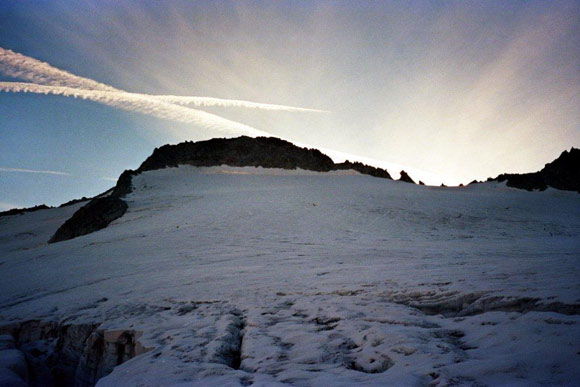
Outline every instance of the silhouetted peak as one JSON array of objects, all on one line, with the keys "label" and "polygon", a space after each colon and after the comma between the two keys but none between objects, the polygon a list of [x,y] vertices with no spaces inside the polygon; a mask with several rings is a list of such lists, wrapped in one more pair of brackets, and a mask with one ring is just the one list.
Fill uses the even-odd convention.
[{"label": "silhouetted peak", "polygon": [[572,148],[568,151],[564,151],[558,158],[551,162],[546,164],[544,168],[537,172],[521,174],[502,174],[494,179],[488,179],[488,181],[496,181],[500,182],[507,181],[507,186],[529,190],[544,190],[548,187],[552,187],[557,189],[575,191],[580,192],[580,149]]},{"label": "silhouetted peak", "polygon": [[411,183],[415,184],[415,182],[403,169],[400,173],[400,177],[399,181],[408,182],[406,183]]},{"label": "silhouetted peak", "polygon": [[145,160],[138,170],[138,172],[176,166],[181,164],[201,167],[225,165],[237,167],[255,167],[293,169],[298,168],[316,171],[329,171],[333,169],[334,165],[333,161],[327,156],[315,149],[301,148],[287,141],[272,137],[261,137],[253,138],[245,136],[227,139],[219,138],[197,142],[185,142],[175,145],[166,145],[156,149],[150,157]]}]

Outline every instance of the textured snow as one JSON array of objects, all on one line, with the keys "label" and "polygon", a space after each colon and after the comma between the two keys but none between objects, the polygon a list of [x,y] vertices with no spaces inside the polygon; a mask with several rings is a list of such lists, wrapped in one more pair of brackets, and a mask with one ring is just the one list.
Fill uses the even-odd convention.
[{"label": "textured snow", "polygon": [[82,204],[0,218],[0,323],[38,319],[74,323],[101,323],[104,329],[132,329],[144,332],[139,343],[154,349],[119,366],[97,385],[271,385],[288,383],[298,385],[498,385],[574,385],[580,378],[580,195],[562,191],[526,192],[492,182],[461,188],[425,187],[366,176],[349,171],[326,173],[223,167],[199,168],[184,166],[142,173],[133,178],[134,191],[126,199],[130,207],[125,215],[98,232],[60,243],[45,244],[52,234]]}]

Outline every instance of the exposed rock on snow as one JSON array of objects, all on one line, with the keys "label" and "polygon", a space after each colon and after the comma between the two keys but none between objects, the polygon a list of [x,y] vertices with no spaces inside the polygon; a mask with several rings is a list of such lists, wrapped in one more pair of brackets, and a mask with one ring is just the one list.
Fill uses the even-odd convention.
[{"label": "exposed rock on snow", "polygon": [[145,160],[138,170],[143,171],[159,169],[181,165],[189,165],[201,167],[225,165],[243,167],[248,166],[257,167],[291,169],[300,168],[305,170],[322,171],[330,171],[335,167],[332,159],[315,149],[300,148],[286,141],[272,137],[262,137],[252,138],[244,136],[238,138],[226,139],[212,139],[207,141],[193,142],[185,142],[175,145],[166,145],[156,149],[150,157]]},{"label": "exposed rock on snow", "polygon": [[409,183],[415,184],[415,182],[403,169],[400,173],[400,177],[399,181],[401,181]]},{"label": "exposed rock on snow", "polygon": [[128,207],[127,203],[117,197],[105,197],[91,200],[89,203],[82,207],[56,231],[49,241],[49,243],[53,243],[71,239],[80,236],[85,235],[104,228],[110,223],[124,214]]},{"label": "exposed rock on snow", "polygon": [[[120,176],[115,187],[97,196],[81,208],[57,230],[49,240],[48,243],[53,243],[71,239],[97,231],[106,227],[114,220],[120,218],[126,211],[127,205],[123,198],[132,191],[132,177],[138,173],[130,170],[125,170]],[[74,201],[74,200],[61,206],[63,207],[82,202],[82,200]]]},{"label": "exposed rock on snow", "polygon": [[[261,137],[253,138],[242,136],[237,138],[227,139],[215,139],[197,142],[185,142],[175,145],[166,145],[155,149],[152,155],[146,159],[136,171],[126,170],[120,177],[108,198],[95,198],[59,229],[48,242],[52,243],[67,240],[105,228],[112,221],[122,216],[126,209],[122,198],[131,192],[132,177],[146,171],[188,165],[203,167],[226,165],[236,167],[250,167],[297,169],[325,172],[336,170],[352,170],[375,177],[392,179],[388,171],[360,163],[347,161],[336,164],[327,156],[315,149],[300,148],[287,141],[272,137]],[[560,158],[549,164],[541,171],[535,174],[517,175],[501,175],[494,179],[500,182],[507,180],[507,185],[519,188],[544,190],[549,185],[560,189],[580,191],[580,150],[572,148],[570,152],[564,152]],[[399,181],[416,184],[414,180],[402,169]]]},{"label": "exposed rock on snow", "polygon": [[[336,165],[328,156],[315,149],[300,148],[287,141],[272,137],[261,137],[253,138],[242,136],[234,139],[215,139],[197,142],[185,142],[175,145],[167,145],[155,149],[152,155],[145,160],[137,171],[128,170],[124,171],[110,195],[104,198],[98,196],[82,208],[54,234],[49,243],[64,241],[105,228],[112,221],[122,216],[127,208],[122,198],[132,191],[132,177],[145,171],[188,165],[203,167],[226,165],[236,167],[244,167],[249,166],[265,168],[298,169],[323,172],[350,169],[376,177],[392,179],[386,170],[369,166],[358,162],[352,163],[348,161]],[[74,204],[79,201],[72,201],[64,205]]]},{"label": "exposed rock on snow", "polygon": [[339,170],[354,170],[362,174],[370,175],[370,176],[389,179],[393,179],[387,171],[383,169],[370,166],[364,164],[359,162],[351,162],[347,160],[342,163],[335,164],[334,169]]},{"label": "exposed rock on snow", "polygon": [[550,163],[546,164],[544,168],[538,172],[522,174],[502,174],[494,179],[488,179],[488,181],[496,181],[500,182],[507,181],[507,186],[529,190],[544,190],[548,187],[551,187],[562,190],[576,191],[580,193],[580,149],[572,148],[570,151],[564,151],[557,159]]},{"label": "exposed rock on snow", "polygon": [[253,138],[242,136],[237,138],[225,139],[215,139],[197,142],[186,142],[175,145],[166,145],[155,150],[151,156],[144,161],[136,172],[140,172],[184,165],[203,167],[224,165],[236,167],[258,167],[267,168],[298,169],[322,172],[337,170],[354,170],[361,173],[376,177],[391,179],[390,175],[386,170],[369,166],[359,162],[352,162],[348,161],[336,164],[327,156],[315,149],[301,148],[287,141],[272,137],[261,137]]}]

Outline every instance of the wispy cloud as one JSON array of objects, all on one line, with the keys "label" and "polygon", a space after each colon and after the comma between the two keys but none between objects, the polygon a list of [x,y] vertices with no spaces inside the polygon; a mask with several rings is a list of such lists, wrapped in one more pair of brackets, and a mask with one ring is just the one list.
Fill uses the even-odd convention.
[{"label": "wispy cloud", "polygon": [[202,107],[232,107],[256,109],[295,112],[329,113],[329,111],[316,109],[273,104],[260,103],[241,100],[224,99],[209,97],[186,96],[164,95],[146,95],[157,100],[182,105],[192,105]]},{"label": "wispy cloud", "polygon": [[[129,93],[123,90],[83,77],[78,76],[55,67],[49,64],[4,48],[0,47],[0,71],[8,76],[28,81],[34,84],[40,85],[73,88],[87,90],[96,90],[110,92]],[[242,100],[225,99],[210,97],[167,95],[153,95],[137,93],[130,93],[143,98],[180,105],[188,105],[208,107],[229,107],[296,112],[314,112],[318,113],[327,112],[323,110],[275,104],[260,103]],[[9,91],[25,91],[19,89]]]},{"label": "wispy cloud", "polygon": [[52,175],[71,176],[71,174],[69,173],[64,172],[60,171],[44,170],[38,170],[28,169],[16,168],[0,167],[0,172],[24,173],[45,174]]},{"label": "wispy cloud", "polygon": [[54,67],[49,64],[15,52],[11,50],[0,47],[0,71],[8,76],[40,84],[56,86],[63,86],[93,90],[98,90],[119,91],[113,87],[97,82],[93,80],[75,75],[63,70]]},{"label": "wispy cloud", "polygon": [[239,134],[241,133],[253,136],[267,136],[271,134],[237,122],[203,111],[156,100],[146,95],[116,91],[81,89],[62,86],[51,86],[14,82],[0,82],[0,91],[11,92],[24,92],[42,94],[51,94],[84,99],[93,101],[124,110],[146,114],[155,117],[185,123],[191,123],[207,129]]},{"label": "wispy cloud", "polygon": [[127,92],[93,80],[75,75],[66,71],[56,68],[45,62],[0,47],[0,72],[9,76],[29,81],[34,83],[10,82],[0,82],[0,91],[59,95],[89,100],[125,110],[149,115],[158,118],[172,120],[178,122],[194,124],[202,128],[237,134],[246,134],[252,136],[267,136],[271,134],[241,123],[224,118],[220,116],[196,109],[190,108],[182,105],[207,106],[238,107],[271,110],[299,111],[320,112],[317,110],[281,105],[265,104],[239,100],[229,100],[207,97],[195,97],[166,95],[160,96]]}]

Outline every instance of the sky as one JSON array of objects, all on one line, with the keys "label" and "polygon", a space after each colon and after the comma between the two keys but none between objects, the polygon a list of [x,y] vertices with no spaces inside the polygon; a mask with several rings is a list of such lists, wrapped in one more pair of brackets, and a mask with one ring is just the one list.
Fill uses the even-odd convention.
[{"label": "sky", "polygon": [[[41,204],[56,205],[74,198],[96,195],[111,187],[124,169],[135,169],[155,148],[164,144],[243,135],[270,135],[324,151],[337,161],[358,160],[387,169],[396,179],[403,168],[414,178],[434,185],[467,183],[503,173],[535,172],[570,147],[580,147],[580,2],[576,1],[447,1],[443,2],[261,1],[169,1],[1,0],[0,5],[0,210]],[[202,100],[175,96],[215,98]]]}]

